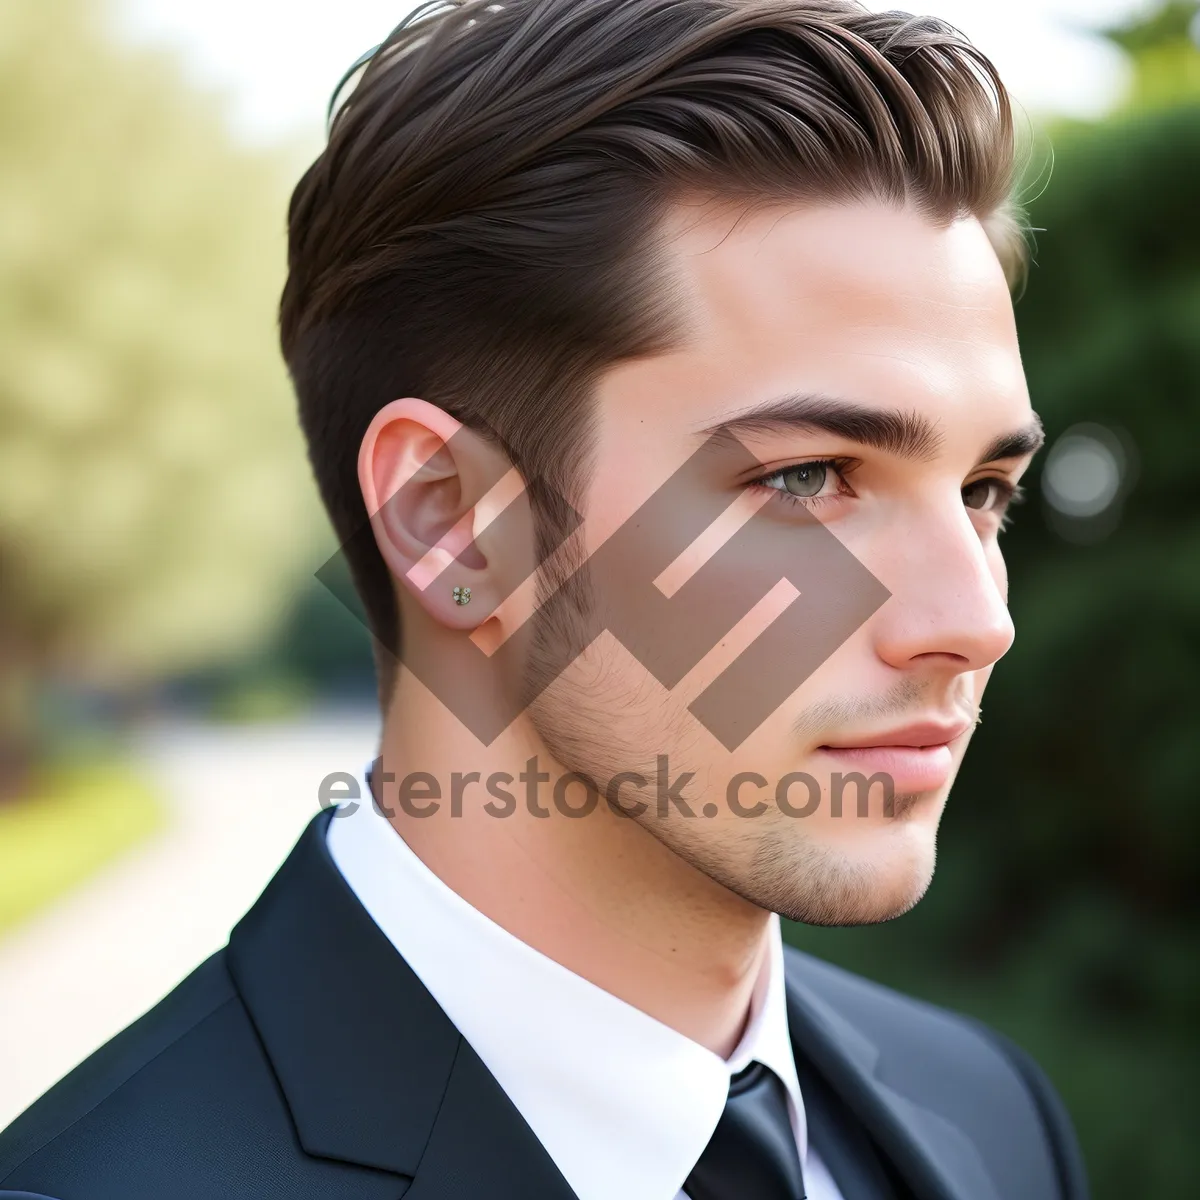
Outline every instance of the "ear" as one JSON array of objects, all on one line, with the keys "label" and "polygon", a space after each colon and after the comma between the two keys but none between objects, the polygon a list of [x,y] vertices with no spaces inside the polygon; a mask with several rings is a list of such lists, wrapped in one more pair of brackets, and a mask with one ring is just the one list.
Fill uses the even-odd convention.
[{"label": "ear", "polygon": [[[505,596],[495,563],[489,562],[484,532],[497,513],[524,489],[521,479],[501,450],[435,405],[412,397],[392,401],[377,413],[362,440],[358,462],[359,481],[378,547],[391,573],[435,621],[451,629],[473,630],[491,615]],[[453,589],[470,589],[469,604],[459,604]]]}]

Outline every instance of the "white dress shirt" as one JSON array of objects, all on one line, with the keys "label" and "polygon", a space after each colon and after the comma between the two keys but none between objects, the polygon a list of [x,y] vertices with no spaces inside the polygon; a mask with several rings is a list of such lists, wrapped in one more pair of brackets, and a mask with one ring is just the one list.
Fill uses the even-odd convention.
[{"label": "white dress shirt", "polygon": [[335,864],[372,919],[392,943],[502,1087],[580,1200],[687,1200],[681,1186],[703,1152],[723,1112],[731,1076],[756,1060],[773,1070],[786,1087],[809,1200],[843,1200],[839,1190],[807,1139],[805,1118],[788,1031],[779,919],[771,919],[769,954],[755,988],[748,1028],[728,1061],[535,950],[475,909],[429,870],[372,803],[370,788],[363,782],[357,809],[336,814],[329,824],[327,844]]}]

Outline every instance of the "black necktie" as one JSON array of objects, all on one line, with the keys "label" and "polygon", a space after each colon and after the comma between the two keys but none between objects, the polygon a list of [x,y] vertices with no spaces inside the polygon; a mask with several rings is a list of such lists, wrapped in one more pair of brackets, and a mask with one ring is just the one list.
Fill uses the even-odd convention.
[{"label": "black necktie", "polygon": [[799,1159],[789,1113],[786,1089],[777,1076],[761,1063],[755,1062],[732,1078],[727,1101],[721,1118],[707,1146],[683,1187],[690,1200],[804,1200],[804,1188]]}]

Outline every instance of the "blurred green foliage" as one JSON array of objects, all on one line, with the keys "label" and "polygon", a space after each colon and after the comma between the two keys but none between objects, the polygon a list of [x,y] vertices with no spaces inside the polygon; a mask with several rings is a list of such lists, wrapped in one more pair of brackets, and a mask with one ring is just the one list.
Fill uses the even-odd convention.
[{"label": "blurred green foliage", "polygon": [[1127,107],[1150,107],[1175,104],[1187,96],[1200,97],[1200,54],[1196,51],[1200,37],[1200,3],[1195,0],[1169,0],[1151,11],[1138,14],[1126,22],[1103,30],[1104,36],[1127,53],[1133,68],[1130,86],[1123,103]]},{"label": "blurred green foliage", "polygon": [[106,32],[104,6],[84,0],[43,0],[5,7],[0,42],[0,141],[6,157],[0,207],[0,655],[5,668],[0,700],[0,746],[31,735],[29,689],[37,677],[132,687],[237,652],[262,640],[283,616],[293,583],[309,564],[320,519],[275,334],[275,308],[284,273],[284,215],[293,162],[236,147],[214,98],[195,91],[170,56],[118,46]]}]

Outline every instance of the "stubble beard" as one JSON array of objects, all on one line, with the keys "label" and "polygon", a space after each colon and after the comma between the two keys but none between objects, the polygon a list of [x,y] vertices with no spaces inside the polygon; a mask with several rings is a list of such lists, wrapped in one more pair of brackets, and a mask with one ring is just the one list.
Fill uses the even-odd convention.
[{"label": "stubble beard", "polygon": [[[917,904],[932,878],[932,846],[923,864],[920,851],[907,843],[890,856],[887,870],[874,863],[858,861],[834,844],[823,844],[797,828],[801,821],[773,809],[745,824],[733,846],[724,839],[703,836],[703,817],[689,820],[672,805],[660,816],[653,791],[659,755],[667,754],[672,778],[689,769],[702,782],[705,774],[687,750],[698,738],[690,713],[663,707],[660,689],[648,678],[640,684],[605,672],[604,663],[581,659],[589,635],[592,600],[585,567],[539,604],[523,686],[528,718],[542,743],[564,769],[590,778],[604,797],[610,781],[621,773],[635,773],[650,781],[644,814],[631,818],[678,857],[747,902],[796,922],[820,926],[873,925],[900,915]],[[898,828],[920,796],[896,795],[892,820]],[[693,813],[706,801],[703,793],[689,803]],[[622,804],[635,798],[627,786],[620,791]],[[637,728],[637,738],[622,734]]]},{"label": "stubble beard", "polygon": [[[689,802],[690,818],[671,804],[658,811],[654,789],[658,741],[652,749],[600,735],[612,726],[594,692],[568,695],[566,687],[552,689],[530,708],[530,717],[542,742],[567,771],[577,771],[595,782],[603,798],[609,781],[622,772],[635,772],[651,782],[641,799],[646,811],[627,817],[688,864],[745,901],[793,921],[820,926],[873,925],[903,914],[919,902],[932,876],[932,850],[928,867],[908,843],[891,850],[882,864],[858,860],[835,843],[824,843],[803,831],[804,820],[774,810],[736,822],[736,840],[705,835],[715,826],[699,814],[705,795]],[[896,795],[892,830],[904,823],[904,815],[920,797]],[[671,776],[678,777],[679,753],[670,754]],[[621,803],[627,804],[636,797],[628,787],[621,790]],[[887,836],[891,829],[873,831],[872,837]],[[702,779],[700,768],[686,766]],[[636,707],[638,697],[630,695],[629,702]]]}]

